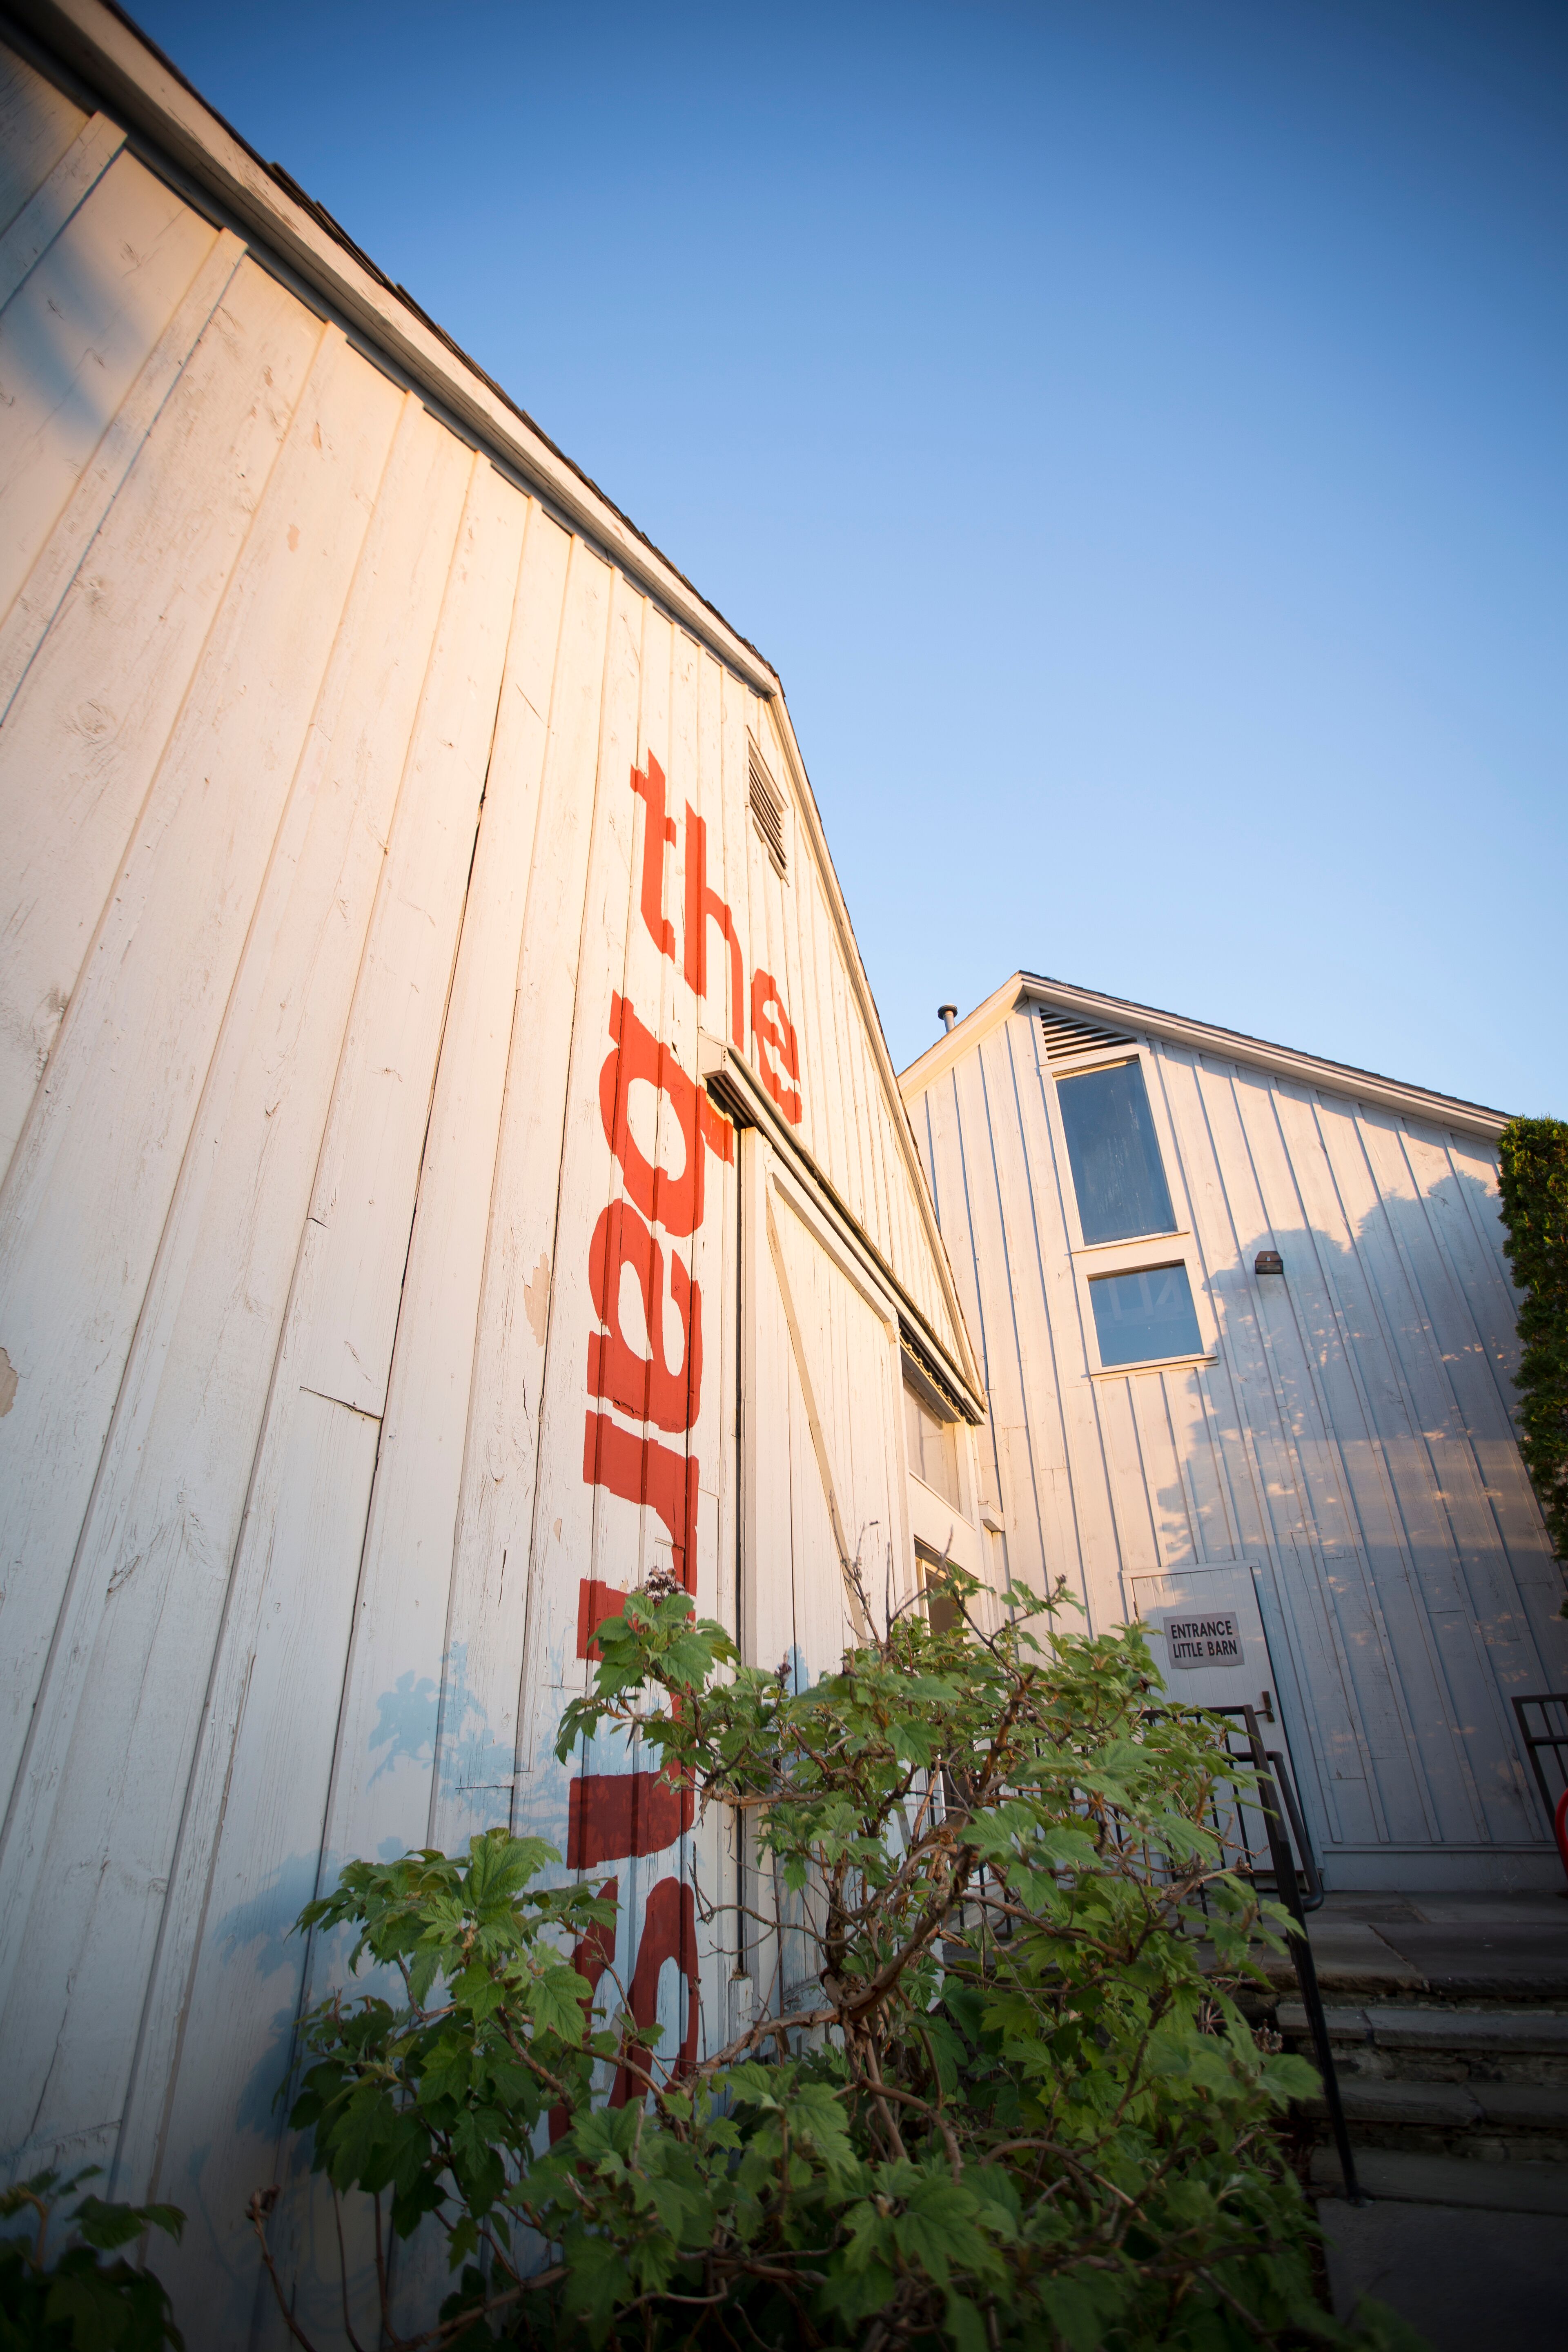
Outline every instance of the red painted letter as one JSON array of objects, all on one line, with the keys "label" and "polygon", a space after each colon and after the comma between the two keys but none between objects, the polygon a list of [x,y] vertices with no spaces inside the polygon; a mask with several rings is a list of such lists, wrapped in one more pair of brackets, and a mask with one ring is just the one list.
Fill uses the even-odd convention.
[{"label": "red painted letter", "polygon": [[642,854],[641,909],[647,930],[661,952],[674,961],[677,953],[673,926],[663,915],[665,849],[677,839],[676,824],[666,815],[666,779],[658,761],[649,751],[646,774],[634,766],[631,771],[631,790],[645,801],[647,809]]},{"label": "red painted letter", "polygon": [[743,986],[742,952],[729,905],[708,885],[706,874],[706,822],[686,804],[686,919],[684,971],[686,980],[700,999],[707,994],[707,924],[710,919],[716,921],[730,950],[731,993],[731,1029],[737,1049],[743,1051]]},{"label": "red painted letter", "polygon": [[[759,969],[753,975],[752,996],[752,1031],[757,1043],[756,1064],[765,1087],[791,1123],[799,1124],[803,1114],[803,1098],[798,1087],[786,1086],[784,1079],[799,1080],[799,1058],[797,1034],[784,1007],[781,992],[772,975]],[[769,1047],[776,1056],[781,1069],[776,1073],[769,1059]],[[778,1013],[775,1022],[770,1005]]]},{"label": "red painted letter", "polygon": [[584,1472],[585,1482],[655,1512],[671,1534],[674,1572],[687,1592],[696,1592],[696,1523],[700,1473],[698,1458],[678,1453],[650,1438],[623,1429],[605,1413],[588,1411],[585,1422]]},{"label": "red painted letter", "polygon": [[[693,1889],[677,1877],[660,1880],[650,1892],[645,1908],[635,1970],[626,1996],[636,2025],[646,2028],[657,2022],[658,1979],[665,1960],[675,1960],[687,1985],[686,2023],[672,2073],[678,2075],[689,2069],[695,2056],[700,2021],[700,1987]],[[629,2096],[643,2095],[627,2064],[623,2063],[611,2094],[611,2105],[623,2105]],[[645,2047],[637,2053],[639,2071],[648,2072],[652,2056]]]},{"label": "red painted letter", "polygon": [[[700,1410],[701,1374],[700,1289],[672,1251],[669,1263],[669,1291],[683,1329],[682,1360],[675,1370],[667,1360],[664,1338],[664,1251],[635,1208],[618,1201],[603,1211],[590,1244],[590,1291],[600,1320],[608,1333],[589,1335],[588,1387],[591,1394],[603,1397],[642,1422],[651,1421],[667,1432],[684,1432],[695,1423]],[[642,1296],[649,1350],[647,1358],[632,1348],[622,1331],[619,1316],[622,1270],[630,1266]]]},{"label": "red painted letter", "polygon": [[671,1779],[663,1769],[613,1773],[587,1773],[574,1779],[569,1787],[567,1867],[590,1871],[605,1863],[658,1853],[691,1828],[694,1813],[693,1789]]},{"label": "red painted letter", "polygon": [[603,1655],[594,1637],[605,1620],[622,1615],[627,1595],[626,1591],[597,1580],[584,1578],[580,1580],[576,1654],[579,1659],[597,1660]]},{"label": "red painted letter", "polygon": [[[605,1134],[620,1163],[630,1197],[642,1214],[677,1239],[689,1236],[701,1222],[704,1202],[705,1160],[703,1141],[727,1160],[733,1157],[733,1131],[714,1113],[693,1079],[681,1070],[670,1048],[660,1044],[638,1019],[630,1002],[616,992],[611,999],[610,1033],[616,1044],[600,1072],[600,1102]],[[647,1082],[664,1095],[679,1128],[685,1152],[684,1165],[677,1174],[649,1163],[630,1134],[627,1100],[633,1085]]]}]

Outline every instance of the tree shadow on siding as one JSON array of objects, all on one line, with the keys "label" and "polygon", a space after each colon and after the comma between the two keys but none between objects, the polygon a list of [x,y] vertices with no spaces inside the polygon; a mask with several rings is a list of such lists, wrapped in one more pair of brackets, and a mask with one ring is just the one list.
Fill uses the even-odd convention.
[{"label": "tree shadow on siding", "polygon": [[[1206,1379],[1213,1436],[1224,1453],[1242,1453],[1275,1421],[1294,1452],[1280,1466],[1297,1493],[1273,1498],[1275,1544],[1283,1559],[1304,1547],[1338,1590],[1324,1596],[1351,1669],[1357,1742],[1369,1789],[1376,1787],[1390,1840],[1433,1843],[1429,1807],[1438,1817],[1437,1843],[1544,1837],[1506,1700],[1510,1687],[1536,1687],[1568,1660],[1552,1658],[1550,1608],[1531,1608],[1542,1557],[1518,1532],[1521,1509],[1539,1522],[1517,1452],[1513,1416],[1514,1314],[1495,1195],[1478,1176],[1452,1171],[1426,1192],[1383,1195],[1347,1234],[1310,1224],[1255,1231],[1208,1281],[1222,1361]],[[1153,1489],[1165,1519],[1194,1519],[1185,1480]],[[1402,1728],[1368,1741],[1394,1700],[1376,1687],[1385,1671],[1399,1690]],[[1433,1739],[1430,1685],[1434,1674],[1454,1755]],[[1391,1763],[1412,1745],[1420,1756],[1424,1789]],[[1254,1270],[1260,1251],[1278,1251],[1282,1275]],[[1343,1580],[1353,1560],[1367,1581],[1361,1594]],[[1313,1747],[1323,1746],[1327,1721],[1314,1725]],[[1516,1515],[1506,1536],[1499,1502]]]}]

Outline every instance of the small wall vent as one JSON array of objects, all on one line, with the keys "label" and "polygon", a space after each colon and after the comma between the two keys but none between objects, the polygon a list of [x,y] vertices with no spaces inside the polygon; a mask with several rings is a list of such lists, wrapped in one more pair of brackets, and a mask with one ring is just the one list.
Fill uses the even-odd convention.
[{"label": "small wall vent", "polygon": [[754,742],[749,742],[749,792],[751,814],[774,867],[781,877],[785,877],[787,855],[784,804]]},{"label": "small wall vent", "polygon": [[1089,1050],[1109,1047],[1132,1046],[1136,1042],[1131,1034],[1097,1026],[1043,1006],[1039,1015],[1047,1057],[1051,1061]]}]

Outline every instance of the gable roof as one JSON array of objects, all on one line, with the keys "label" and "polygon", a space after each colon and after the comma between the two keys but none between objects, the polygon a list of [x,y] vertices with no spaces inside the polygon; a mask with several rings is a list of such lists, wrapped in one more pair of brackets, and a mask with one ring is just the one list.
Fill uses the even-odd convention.
[{"label": "gable roof", "polygon": [[780,696],[778,674],[658,549],[474,360],[366,255],[337,221],[277,163],[267,163],[114,0],[12,0],[8,13],[48,51],[114,107],[131,130],[185,172],[194,184],[336,309],[353,331],[395,364],[453,420],[517,471],[763,694]]},{"label": "gable roof", "polygon": [[1510,1114],[1236,1032],[1058,980],[1019,971],[900,1074],[906,1100],[926,1088],[1022,1004],[1037,1003],[1090,1018],[1117,1020],[1170,1042],[1487,1139],[1495,1139],[1509,1122]]},{"label": "gable roof", "polygon": [[114,0],[11,0],[10,19],[36,41],[43,60],[79,76],[91,103],[101,98],[141,142],[143,157],[170,178],[170,163],[205,211],[257,240],[256,258],[331,310],[361,347],[426,399],[433,411],[509,470],[747,683],[771,708],[793,793],[843,948],[847,980],[917,1206],[920,1229],[952,1327],[951,1342],[920,1316],[949,1373],[979,1412],[980,1373],[900,1088],[777,672],[619,509],[279,165],[268,163],[211,106]]}]

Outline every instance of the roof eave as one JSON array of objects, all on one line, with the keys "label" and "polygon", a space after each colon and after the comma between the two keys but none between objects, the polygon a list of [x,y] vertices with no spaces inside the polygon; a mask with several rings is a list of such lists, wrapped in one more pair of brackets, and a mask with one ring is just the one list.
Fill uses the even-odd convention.
[{"label": "roof eave", "polygon": [[777,673],[598,488],[470,358],[359,249],[348,234],[282,170],[267,163],[205,100],[130,18],[108,0],[7,0],[10,16],[111,106],[127,128],[165,156],[241,230],[256,238],[439,405],[596,544],[765,697],[783,696]]},{"label": "roof eave", "polygon": [[[882,1081],[959,1348],[956,1371],[973,1400],[984,1398],[980,1371],[899,1083],[777,673],[661,552],[488,376],[281,167],[267,164],[112,0],[7,0],[11,17],[116,110],[127,126],[317,296],[549,503],[771,703]],[[940,1336],[920,1317],[933,1345],[947,1353]]]},{"label": "roof eave", "polygon": [[903,1073],[900,1082],[906,1099],[926,1088],[1023,1003],[1044,1002],[1068,1011],[1117,1019],[1148,1034],[1432,1123],[1495,1140],[1510,1122],[1509,1113],[1207,1024],[1058,980],[1020,971]]}]

